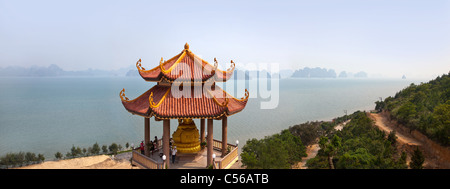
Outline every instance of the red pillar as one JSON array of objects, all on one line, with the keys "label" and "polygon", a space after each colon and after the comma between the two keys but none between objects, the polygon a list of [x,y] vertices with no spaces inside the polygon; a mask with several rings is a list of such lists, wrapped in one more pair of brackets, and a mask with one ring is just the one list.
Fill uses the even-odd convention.
[{"label": "red pillar", "polygon": [[150,119],[146,117],[145,116],[145,120],[144,123],[145,121],[144,136],[144,140],[145,150],[144,148],[145,154],[146,156],[150,156],[150,148],[148,144],[150,143]]},{"label": "red pillar", "polygon": [[201,122],[200,131],[201,132],[200,135],[201,139],[200,141],[201,143],[205,141],[205,119],[201,119],[200,122]]},{"label": "red pillar", "polygon": [[163,153],[166,157],[165,164],[168,170],[169,167],[170,169],[170,163],[169,165],[170,159],[170,149],[169,145],[170,133],[170,119],[164,120],[163,123]]},{"label": "red pillar", "polygon": [[207,126],[207,131],[208,135],[207,136],[207,166],[208,166],[212,165],[213,161],[212,157],[213,151],[213,119],[208,119]]},{"label": "red pillar", "polygon": [[227,118],[225,115],[222,119],[222,157],[224,157],[226,155],[227,151]]}]

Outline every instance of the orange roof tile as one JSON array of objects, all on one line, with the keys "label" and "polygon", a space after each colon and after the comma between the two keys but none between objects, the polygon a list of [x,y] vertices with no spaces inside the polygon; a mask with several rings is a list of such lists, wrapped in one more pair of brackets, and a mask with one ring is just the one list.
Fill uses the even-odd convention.
[{"label": "orange roof tile", "polygon": [[152,69],[148,70],[142,67],[141,63],[141,59],[136,63],[139,73],[144,80],[149,81],[159,81],[166,80],[170,82],[170,83],[178,81],[183,82],[183,81],[200,82],[205,83],[209,78],[214,78],[214,81],[222,82],[228,80],[232,76],[234,69],[235,65],[233,61],[231,61],[231,67],[227,71],[223,71],[217,68],[217,62],[214,58],[215,65],[210,64],[193,53],[189,50],[189,46],[186,42],[185,48],[182,52],[168,60],[163,62],[162,58],[159,65]]},{"label": "orange roof tile", "polygon": [[206,90],[202,93],[202,87],[198,86],[191,86],[191,90],[189,94],[192,96],[178,98],[183,91],[172,91],[170,86],[156,85],[144,93],[140,96],[133,100],[128,100],[125,96],[123,89],[120,94],[124,107],[131,113],[146,117],[150,117],[154,116],[159,119],[177,119],[186,118],[219,119],[224,116],[232,115],[241,111],[245,108],[248,100],[248,91],[246,91],[246,97],[241,99],[236,99],[221,89],[220,87],[213,85],[210,90]]}]

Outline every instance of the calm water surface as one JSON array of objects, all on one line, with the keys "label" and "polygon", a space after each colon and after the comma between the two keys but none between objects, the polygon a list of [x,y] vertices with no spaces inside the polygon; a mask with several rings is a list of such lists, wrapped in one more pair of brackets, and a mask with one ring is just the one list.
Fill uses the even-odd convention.
[{"label": "calm water surface", "polygon": [[[141,78],[127,77],[77,77],[75,78],[0,78],[0,156],[10,152],[27,151],[44,154],[47,160],[54,159],[54,154],[59,151],[64,154],[69,151],[72,145],[87,148],[97,142],[101,145],[109,145],[114,142],[125,146],[126,142],[137,144],[143,139],[144,121],[143,117],[132,115],[124,109],[118,94],[124,87],[126,96],[130,99],[134,99],[154,85],[154,83],[146,82]],[[260,103],[270,99],[250,98],[246,108],[241,112],[228,118],[228,140],[230,144],[239,139],[241,146],[250,138],[259,138],[276,133],[291,126],[308,121],[321,120],[330,120],[335,117],[344,115],[343,110],[347,110],[351,113],[357,110],[368,110],[373,109],[375,101],[380,97],[390,96],[412,83],[427,82],[418,80],[370,79],[280,79],[280,97],[278,107],[274,109],[260,109]],[[161,139],[162,131],[162,123],[151,119],[151,139],[156,135]],[[214,121],[214,138],[221,139],[221,121]],[[239,98],[244,96],[244,91],[239,91],[228,88],[227,91],[235,91],[234,96]],[[177,120],[171,120],[171,133],[176,130]],[[248,92],[258,94],[254,89]],[[196,124],[200,125],[199,120],[195,120]]]}]

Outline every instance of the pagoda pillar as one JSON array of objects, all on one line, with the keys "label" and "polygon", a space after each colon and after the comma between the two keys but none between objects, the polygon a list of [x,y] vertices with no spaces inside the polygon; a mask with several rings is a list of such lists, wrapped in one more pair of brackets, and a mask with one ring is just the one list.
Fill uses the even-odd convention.
[{"label": "pagoda pillar", "polygon": [[208,166],[212,165],[213,161],[212,155],[213,153],[213,119],[208,119],[207,126],[207,134],[208,132],[207,139],[207,166]]},{"label": "pagoda pillar", "polygon": [[167,169],[170,168],[170,164],[169,166],[170,160],[170,149],[169,145],[170,135],[170,119],[166,119],[164,120],[163,121],[163,155],[167,156],[166,157],[165,163],[166,167],[162,167],[165,169],[167,166]]},{"label": "pagoda pillar", "polygon": [[226,155],[227,151],[227,118],[225,115],[222,119],[222,157],[224,157]]},{"label": "pagoda pillar", "polygon": [[205,142],[205,119],[200,119],[200,133],[201,131],[200,136],[201,136],[200,139],[201,137],[200,141],[201,143],[204,142]]},{"label": "pagoda pillar", "polygon": [[150,156],[150,145],[149,147],[150,139],[150,118],[145,117],[144,122],[145,122],[144,131],[144,147],[145,145],[144,149],[145,153],[146,156]]}]

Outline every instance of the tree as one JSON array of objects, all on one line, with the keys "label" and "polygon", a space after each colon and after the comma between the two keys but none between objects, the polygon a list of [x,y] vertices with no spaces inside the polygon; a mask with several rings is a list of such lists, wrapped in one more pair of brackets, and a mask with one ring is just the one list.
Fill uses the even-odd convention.
[{"label": "tree", "polygon": [[61,160],[63,156],[60,152],[56,152],[58,153],[55,153],[55,158],[59,160],[60,158]]},{"label": "tree", "polygon": [[412,84],[408,87],[396,93],[394,97],[389,97],[385,99],[386,104],[386,108],[391,114],[391,118],[395,119],[400,123],[412,129],[416,129],[431,139],[446,146],[450,145],[450,139],[449,141],[450,131],[450,74],[445,74],[426,83],[422,83],[419,85]]},{"label": "tree", "polygon": [[0,159],[2,161],[0,161],[2,165],[14,165],[14,166],[18,165],[22,165],[24,161],[25,157],[25,156],[24,152],[21,152],[17,153],[8,153]]},{"label": "tree", "polygon": [[45,159],[44,155],[42,154],[38,154],[37,161],[44,161]]},{"label": "tree", "polygon": [[416,151],[415,149],[411,158],[411,161],[409,165],[411,169],[423,169],[423,164],[425,160],[424,156],[421,150],[417,146]]},{"label": "tree", "polygon": [[396,152],[384,133],[384,132],[373,126],[373,121],[363,112],[356,112],[351,115],[351,119],[341,131],[338,131],[327,137],[321,137],[319,143],[320,149],[316,156],[308,161],[307,164],[308,168],[315,169],[333,168],[340,169],[366,169],[364,168],[378,169],[407,168],[406,161],[406,154],[397,159],[394,156]]},{"label": "tree", "polygon": [[71,152],[67,152],[65,156],[68,158],[73,158],[73,156]]},{"label": "tree", "polygon": [[37,157],[36,157],[35,153],[27,152],[25,155],[25,162],[28,163],[30,162],[37,161]]},{"label": "tree", "polygon": [[397,139],[396,132],[395,131],[391,131],[388,136],[387,140],[392,144],[390,145],[395,145]]},{"label": "tree", "polygon": [[268,136],[263,139],[259,140],[255,139],[248,140],[242,149],[241,157],[243,165],[250,169],[287,169],[291,167],[291,165],[301,160],[301,158],[306,156],[306,149],[303,145],[299,137],[295,136],[288,130],[283,130],[280,134],[276,134],[271,136]]},{"label": "tree", "polygon": [[100,148],[97,142],[93,145],[91,152],[93,154],[99,154],[100,152]]},{"label": "tree", "polygon": [[384,101],[376,101],[375,104],[376,104],[375,109],[376,110],[379,112],[381,112],[384,108],[385,110],[386,104]]},{"label": "tree", "polygon": [[330,169],[334,169],[333,158],[337,151],[341,146],[342,140],[339,136],[336,135],[335,134],[330,142],[327,137],[321,137],[319,143],[320,148],[323,149],[324,153],[326,153],[328,157],[329,167]]},{"label": "tree", "polygon": [[116,143],[112,143],[109,147],[109,151],[115,155],[117,154],[118,150],[118,145]]},{"label": "tree", "polygon": [[108,149],[106,145],[102,145],[102,149],[103,153],[106,153],[104,154],[108,153]]},{"label": "tree", "polygon": [[367,149],[363,148],[359,148],[355,151],[351,151],[347,152],[340,157],[338,162],[337,163],[337,168],[342,169],[367,169],[372,168],[373,165],[376,158],[371,154],[369,153]]},{"label": "tree", "polygon": [[401,169],[407,169],[408,167],[406,163],[407,155],[405,151],[402,151],[401,157],[397,160],[396,164],[396,168]]},{"label": "tree", "polygon": [[427,131],[431,131],[430,135],[435,138],[443,144],[445,145],[449,145],[450,143],[449,137],[450,135],[450,100],[449,100],[444,104],[442,104],[435,107],[433,112],[432,115],[434,122],[431,127],[430,125]]},{"label": "tree", "polygon": [[76,157],[77,155],[77,150],[75,146],[73,145],[71,149],[70,155],[71,154],[70,156],[72,157]]},{"label": "tree", "polygon": [[405,124],[409,122],[410,120],[414,118],[417,113],[416,109],[416,105],[410,102],[407,102],[398,109],[397,116],[401,122]]},{"label": "tree", "polygon": [[319,122],[315,121],[317,122],[308,122],[297,125],[295,125],[291,127],[289,127],[289,131],[294,135],[300,137],[301,140],[304,145],[310,145],[314,143],[316,139],[324,133],[324,129],[321,128],[322,124],[326,122]]},{"label": "tree", "polygon": [[247,141],[246,145],[244,145],[242,155],[241,153],[242,161],[243,165],[250,169],[286,169],[290,168],[288,160],[289,153],[286,150],[282,148],[282,142],[279,138],[270,136],[272,137],[267,137],[263,139],[259,140],[254,139]]},{"label": "tree", "polygon": [[129,145],[128,141],[125,145],[126,149],[128,149],[130,145]]},{"label": "tree", "polygon": [[82,149],[81,148],[77,146],[76,150],[76,154],[77,156],[82,155]]}]

